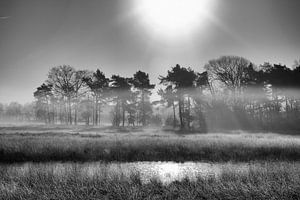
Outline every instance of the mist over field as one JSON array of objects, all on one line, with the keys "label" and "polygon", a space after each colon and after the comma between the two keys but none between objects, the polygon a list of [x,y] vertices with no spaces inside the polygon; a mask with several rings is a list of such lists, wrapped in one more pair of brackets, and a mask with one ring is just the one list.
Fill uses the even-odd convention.
[{"label": "mist over field", "polygon": [[[299,107],[300,94],[299,71],[298,61],[292,70],[284,65],[273,65],[266,63],[257,67],[250,61],[242,57],[234,56],[224,56],[217,59],[211,60],[205,66],[206,72],[197,72],[191,69],[177,65],[168,70],[166,75],[159,76],[160,85],[151,84],[148,73],[139,70],[131,77],[123,77],[117,74],[108,79],[103,72],[98,69],[94,72],[86,70],[78,70],[68,65],[54,67],[49,70],[46,81],[36,88],[33,94],[35,101],[31,103],[22,105],[16,102],[12,102],[8,104],[0,104],[0,119],[2,123],[32,123],[54,125],[83,125],[123,127],[145,127],[149,126],[178,131],[203,133],[229,130],[266,131],[299,131],[300,112]],[[153,99],[154,94],[157,98]]]},{"label": "mist over field", "polygon": [[25,199],[38,198],[45,193],[45,199],[67,199],[105,198],[114,199],[168,198],[183,199],[224,199],[248,198],[265,199],[296,199],[300,197],[299,189],[300,181],[299,171],[300,147],[299,73],[300,65],[291,70],[285,66],[265,64],[256,69],[246,58],[235,56],[226,56],[209,62],[205,67],[206,71],[200,73],[188,68],[177,65],[168,70],[166,75],[159,76],[160,88],[156,91],[160,99],[152,101],[150,97],[156,86],[150,82],[148,74],[139,70],[131,77],[124,77],[117,75],[108,78],[99,69],[94,72],[79,70],[66,65],[51,68],[45,81],[33,94],[36,100],[30,104],[22,105],[15,102],[1,106],[0,149],[1,199]]}]

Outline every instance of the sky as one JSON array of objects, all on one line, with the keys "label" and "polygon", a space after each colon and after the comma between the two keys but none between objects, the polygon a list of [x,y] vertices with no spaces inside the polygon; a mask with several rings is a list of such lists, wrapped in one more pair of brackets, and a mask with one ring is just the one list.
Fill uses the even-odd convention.
[{"label": "sky", "polygon": [[212,0],[214,4],[203,8],[209,10],[209,15],[194,22],[196,28],[188,34],[179,36],[169,35],[173,31],[180,33],[184,30],[164,30],[157,32],[154,26],[146,23],[142,12],[137,12],[139,0],[27,0],[0,0],[0,102],[5,103],[12,101],[23,103],[34,101],[33,93],[46,79],[50,68],[65,64],[70,65],[78,69],[85,69],[94,71],[98,68],[108,76],[115,74],[131,77],[138,69],[149,73],[151,81],[157,84],[159,75],[165,75],[170,68],[178,64],[184,67],[190,67],[196,71],[203,72],[203,67],[210,59],[214,59],[224,55],[232,55],[243,56],[258,65],[265,62],[286,64],[291,67],[296,59],[300,59],[300,0]]}]

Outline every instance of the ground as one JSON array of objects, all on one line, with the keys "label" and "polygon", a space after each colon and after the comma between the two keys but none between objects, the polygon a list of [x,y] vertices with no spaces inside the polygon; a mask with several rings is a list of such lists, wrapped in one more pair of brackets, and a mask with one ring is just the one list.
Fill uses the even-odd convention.
[{"label": "ground", "polygon": [[[27,125],[1,125],[0,130],[0,199],[125,199],[187,199],[239,199],[300,199],[300,136],[296,134],[263,133],[238,131],[223,133],[210,133],[204,134],[198,133],[188,134],[165,131],[159,128],[130,128],[118,129],[110,127],[93,127],[79,126],[73,127],[63,126]],[[182,179],[165,184],[160,180],[152,180],[145,183],[141,174],[133,172],[130,176],[107,176],[107,172],[112,163],[135,163],[144,161],[151,162],[175,162],[206,163],[210,166],[221,166],[217,176],[200,176],[195,179]],[[89,174],[81,173],[96,163],[100,163],[101,173]],[[57,169],[65,169],[62,174],[57,174]],[[244,166],[242,171],[237,166]]]}]

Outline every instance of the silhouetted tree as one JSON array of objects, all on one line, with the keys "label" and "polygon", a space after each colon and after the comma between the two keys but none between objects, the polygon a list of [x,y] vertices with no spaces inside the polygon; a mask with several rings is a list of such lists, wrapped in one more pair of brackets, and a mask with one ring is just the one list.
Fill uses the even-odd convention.
[{"label": "silhouetted tree", "polygon": [[75,104],[74,107],[74,121],[75,125],[77,125],[78,117],[78,106],[82,97],[83,97],[86,92],[85,87],[86,82],[84,81],[87,76],[88,76],[88,72],[85,70],[80,70],[75,72],[74,85],[74,89],[73,100]]},{"label": "silhouetted tree", "polygon": [[86,77],[84,80],[92,93],[95,99],[95,115],[94,113],[95,119],[94,117],[93,123],[96,125],[98,125],[98,121],[100,124],[100,117],[101,109],[101,105],[105,103],[106,98],[108,97],[109,89],[109,80],[110,79],[106,78],[105,74],[98,69],[91,75],[93,76]]},{"label": "silhouetted tree", "polygon": [[[179,113],[180,125],[182,131],[185,127],[185,123],[188,129],[190,129],[191,115],[191,100],[190,98],[191,94],[194,90],[196,85],[195,83],[197,76],[195,72],[189,68],[184,68],[177,64],[176,66],[171,69],[168,73],[166,77],[161,76],[159,77],[160,81],[160,83],[165,85],[168,86],[172,86],[172,88],[176,94],[178,98]],[[185,107],[185,98],[187,102]]]},{"label": "silhouetted tree", "polygon": [[[197,130],[206,131],[206,126],[218,130],[239,128],[248,129],[299,129],[300,119],[300,61],[296,61],[292,68],[279,64],[266,63],[257,67],[245,58],[234,56],[224,56],[218,59],[210,60],[205,67],[206,71],[198,74],[189,68],[185,68],[178,65],[170,69],[165,77],[159,76],[160,83],[165,86],[157,92],[162,98],[156,105],[164,105],[173,109],[173,115],[167,119],[167,123],[176,127],[178,117],[181,130],[197,127]],[[107,108],[102,105],[111,101],[115,104],[113,114],[113,126],[124,126],[127,119],[129,125],[141,124],[145,127],[150,121],[154,124],[160,124],[161,116],[152,116],[154,102],[150,103],[150,95],[154,85],[150,83],[149,75],[144,72],[139,71],[134,74],[132,78],[127,78],[117,75],[113,75],[110,81],[99,69],[94,73],[83,70],[76,71],[72,66],[64,65],[63,66],[53,67],[49,72],[47,81],[35,90],[34,95],[36,99],[35,107],[31,104],[21,105],[15,102],[6,105],[0,104],[0,114],[2,118],[31,121],[35,109],[36,118],[41,119],[48,123],[55,123],[58,115],[60,122],[71,124],[81,120],[88,124],[92,115],[94,125],[100,124],[100,112]],[[176,113],[178,106],[178,115]]]},{"label": "silhouetted tree", "polygon": [[206,96],[205,92],[213,94],[208,78],[208,74],[206,70],[205,72],[201,73],[197,73],[197,77],[195,81],[196,83],[196,88],[195,92],[191,95],[194,101],[194,111],[196,115],[194,119],[198,121],[198,123],[195,123],[194,127],[192,127],[202,132],[207,132],[207,128],[205,116],[204,115],[205,109],[207,110],[210,106],[209,107],[208,99]]},{"label": "silhouetted tree", "polygon": [[147,113],[146,110],[146,104],[147,102],[149,106],[149,95],[151,94],[151,90],[154,89],[155,85],[154,84],[150,84],[149,75],[144,72],[140,71],[139,71],[134,74],[132,81],[133,86],[138,90],[138,95],[140,99],[141,109],[141,117],[142,125],[145,126],[146,124]]},{"label": "silhouetted tree", "polygon": [[159,89],[158,94],[161,98],[161,102],[167,106],[168,108],[171,107],[172,107],[173,115],[173,128],[176,128],[177,124],[176,113],[176,102],[178,99],[176,92],[172,87],[172,85],[168,85],[163,91],[163,89]]},{"label": "silhouetted tree", "polygon": [[67,110],[68,115],[67,120],[68,124],[72,124],[72,97],[73,99],[75,93],[76,77],[76,70],[72,67],[68,65],[61,65],[63,66],[54,67],[50,69],[48,76],[47,83],[53,86],[53,88],[54,94],[60,96],[63,100],[67,106]]},{"label": "silhouetted tree", "polygon": [[113,75],[111,78],[111,88],[114,98],[115,103],[116,101],[115,114],[114,125],[117,126],[119,126],[122,118],[122,125],[124,128],[125,122],[125,114],[128,103],[128,102],[131,98],[131,85],[132,79],[119,76],[120,75]]},{"label": "silhouetted tree", "polygon": [[54,122],[51,117],[50,114],[50,104],[51,99],[53,96],[52,89],[52,85],[43,83],[40,87],[39,86],[35,92],[34,91],[34,96],[37,100],[36,105],[36,111],[37,117],[42,118],[40,117],[44,118],[45,122],[48,123]]}]

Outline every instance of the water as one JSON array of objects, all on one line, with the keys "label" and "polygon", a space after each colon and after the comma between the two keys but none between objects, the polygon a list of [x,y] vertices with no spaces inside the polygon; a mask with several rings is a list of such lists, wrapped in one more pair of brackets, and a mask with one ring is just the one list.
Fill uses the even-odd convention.
[{"label": "water", "polygon": [[243,173],[243,172],[247,173],[249,169],[248,164],[244,163],[237,164],[227,163],[219,163],[191,162],[180,163],[170,162],[145,162],[123,163],[110,163],[93,162],[89,163],[84,163],[80,164],[76,163],[48,163],[44,164],[28,163],[10,166],[9,169],[17,176],[22,176],[36,171],[49,172],[55,176],[63,178],[69,174],[73,174],[75,170],[77,174],[86,177],[94,178],[104,176],[113,178],[122,176],[129,177],[133,174],[138,173],[143,183],[147,183],[152,179],[160,180],[162,183],[167,184],[177,180],[179,181],[185,178],[192,180],[194,180],[198,177],[206,178],[211,177],[218,177],[224,169],[228,170],[233,170],[237,172]]}]

